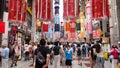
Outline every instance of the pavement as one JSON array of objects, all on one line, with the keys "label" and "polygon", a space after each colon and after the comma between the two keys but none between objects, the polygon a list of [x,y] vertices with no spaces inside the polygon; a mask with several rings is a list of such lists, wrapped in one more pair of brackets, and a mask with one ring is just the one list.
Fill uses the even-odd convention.
[{"label": "pavement", "polygon": [[[78,65],[78,61],[77,60],[74,60],[72,61],[72,68],[91,68],[91,65],[90,64],[91,62],[89,61],[89,59],[87,58],[84,61],[82,61],[82,66]],[[18,61],[18,65],[13,67],[12,68],[34,68],[34,66],[33,67],[29,67],[29,65],[31,64],[32,60],[29,61],[24,61],[24,60]],[[111,66],[111,63],[109,61],[105,61],[105,68],[111,68],[112,66]],[[55,68],[53,67],[54,65],[49,65],[48,68]],[[60,68],[67,68],[65,66],[61,66]],[[9,61],[9,67],[11,63],[11,61]],[[0,67],[1,68],[1,67]],[[10,68],[11,68],[11,67]]]}]

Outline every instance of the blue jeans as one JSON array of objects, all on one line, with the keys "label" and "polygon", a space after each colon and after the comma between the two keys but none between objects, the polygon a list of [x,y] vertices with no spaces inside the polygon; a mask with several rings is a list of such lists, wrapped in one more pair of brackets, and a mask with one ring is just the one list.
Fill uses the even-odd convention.
[{"label": "blue jeans", "polygon": [[103,57],[98,57],[97,56],[96,61],[97,68],[104,68],[104,63],[105,61]]}]

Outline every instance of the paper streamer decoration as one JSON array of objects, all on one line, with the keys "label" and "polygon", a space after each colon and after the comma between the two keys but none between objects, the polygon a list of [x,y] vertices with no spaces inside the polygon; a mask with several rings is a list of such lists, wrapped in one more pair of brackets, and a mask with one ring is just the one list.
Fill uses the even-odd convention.
[{"label": "paper streamer decoration", "polygon": [[17,8],[17,0],[9,0],[9,4],[8,13],[8,20],[11,21],[15,21],[16,20]]},{"label": "paper streamer decoration", "polygon": [[64,38],[64,26],[61,26],[61,31],[60,29],[61,34],[61,38]]},{"label": "paper streamer decoration", "polygon": [[68,22],[67,21],[65,27],[66,25],[66,31],[70,31],[70,23]]},{"label": "paper streamer decoration", "polygon": [[64,6],[63,11],[63,17],[66,18],[74,18],[78,16],[79,15],[78,12],[78,8],[79,6],[77,0],[63,0],[63,8]]},{"label": "paper streamer decoration", "polygon": [[55,24],[55,32],[61,31],[60,30],[60,25],[59,24]]},{"label": "paper streamer decoration", "polygon": [[71,21],[70,26],[70,32],[74,33],[75,31],[75,25],[76,27],[75,21]]},{"label": "paper streamer decoration", "polygon": [[103,17],[103,0],[92,0],[92,18],[96,18]]},{"label": "paper streamer decoration", "polygon": [[8,20],[11,21],[24,22],[26,21],[26,9],[27,5],[26,1],[20,0],[10,0],[9,3],[8,17]]},{"label": "paper streamer decoration", "polygon": [[43,24],[42,27],[43,32],[48,32],[48,24]]},{"label": "paper streamer decoration", "polygon": [[55,15],[54,19],[54,23],[57,24],[61,23],[60,22],[60,19],[58,15]]},{"label": "paper streamer decoration", "polygon": [[80,23],[76,23],[76,30],[79,31],[81,30],[81,26],[80,28],[81,24]]},{"label": "paper streamer decoration", "polygon": [[35,4],[35,8],[36,18],[41,20],[46,21],[51,20],[52,16],[52,1],[54,0],[36,0]]}]

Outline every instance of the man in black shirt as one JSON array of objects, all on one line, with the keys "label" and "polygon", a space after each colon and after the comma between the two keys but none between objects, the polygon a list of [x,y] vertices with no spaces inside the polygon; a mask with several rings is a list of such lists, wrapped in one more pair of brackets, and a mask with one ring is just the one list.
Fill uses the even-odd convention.
[{"label": "man in black shirt", "polygon": [[94,51],[96,48],[95,44],[93,44],[93,46],[91,48],[91,53],[92,63],[91,68],[94,68],[96,61],[96,57],[97,57],[94,52]]},{"label": "man in black shirt", "polygon": [[36,48],[35,55],[37,56],[39,50],[45,59],[45,62],[43,63],[39,63],[39,60],[36,59],[36,61],[35,68],[48,68],[48,66],[50,58],[50,52],[48,51],[50,51],[48,47],[45,47],[46,43],[45,39],[41,39],[40,41],[40,45],[39,43],[37,50]]}]

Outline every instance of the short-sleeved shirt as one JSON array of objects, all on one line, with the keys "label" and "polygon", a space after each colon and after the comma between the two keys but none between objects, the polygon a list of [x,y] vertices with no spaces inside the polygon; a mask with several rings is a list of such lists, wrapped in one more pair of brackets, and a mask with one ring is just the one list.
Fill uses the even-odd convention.
[{"label": "short-sleeved shirt", "polygon": [[67,49],[65,50],[66,60],[72,60],[72,56],[73,52],[70,48],[70,50]]},{"label": "short-sleeved shirt", "polygon": [[59,51],[61,48],[62,47],[56,46],[53,48],[54,54],[55,55],[59,55]]},{"label": "short-sleeved shirt", "polygon": [[[50,56],[50,54],[49,50],[50,52],[49,48],[42,46],[38,48],[35,50],[35,55],[37,55],[37,50],[39,50],[44,57],[46,59],[49,54]],[[45,59],[45,63],[41,64],[40,65],[38,60],[36,60],[36,63],[35,68],[42,68],[42,66],[46,64],[46,60]]]},{"label": "short-sleeved shirt", "polygon": [[7,47],[3,49],[2,54],[3,59],[8,59],[9,57],[9,47],[8,49]]}]

